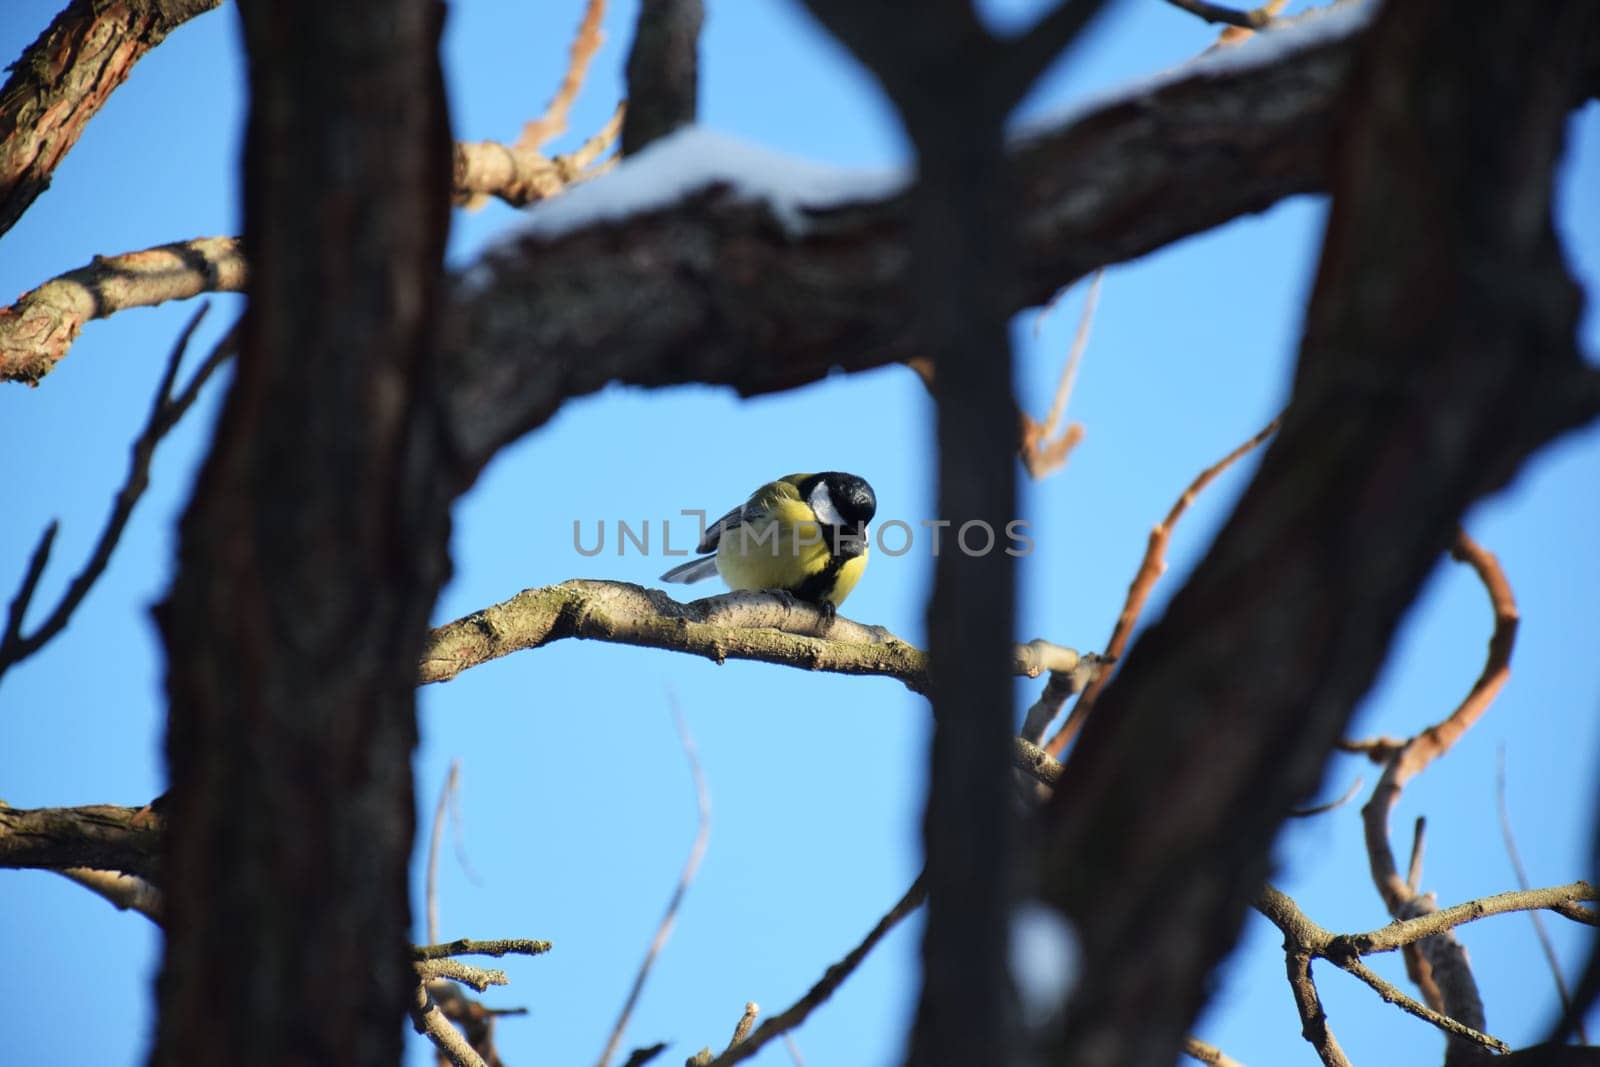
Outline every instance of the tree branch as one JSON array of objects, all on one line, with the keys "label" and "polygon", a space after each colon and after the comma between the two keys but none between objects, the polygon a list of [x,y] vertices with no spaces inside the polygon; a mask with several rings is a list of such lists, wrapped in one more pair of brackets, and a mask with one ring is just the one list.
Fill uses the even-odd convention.
[{"label": "tree branch", "polygon": [[104,572],[137,503],[148,486],[150,469],[157,446],[193,404],[208,379],[235,351],[238,331],[231,329],[220,339],[180,393],[173,394],[174,383],[192,336],[208,309],[203,304],[183,329],[170,354],[146,424],[132,446],[129,471],[87,562],[68,585],[57,604],[30,634],[21,630],[58,527],[53,521],[43,533],[19,589],[10,606],[4,630],[0,632],[0,676],[18,662],[38,651],[65,628],[75,611]]},{"label": "tree branch", "polygon": [[461,205],[482,196],[493,196],[516,208],[555,196],[570,186],[599,176],[611,170],[611,161],[599,162],[601,155],[615,143],[623,124],[625,109],[620,103],[607,123],[576,150],[564,155],[548,157],[533,148],[490,141],[457,143],[454,148],[453,201]]},{"label": "tree branch", "polygon": [[159,885],[161,820],[146,809],[101,805],[71,808],[15,809],[0,802],[0,868],[61,870],[80,867],[127,872]]},{"label": "tree branch", "polygon": [[10,67],[10,75],[0,92],[0,236],[7,232],[49,184],[52,173],[80,137],[89,120],[129,75],[135,63],[177,26],[217,6],[220,0],[126,0],[110,4],[94,0],[73,0]]},{"label": "tree branch", "polygon": [[698,85],[697,48],[704,15],[703,0],[641,0],[636,23],[635,36],[626,65],[628,112],[622,128],[621,149],[623,156],[632,156],[651,142],[694,122],[697,113]]},{"label": "tree branch", "polygon": [[616,1020],[597,1062],[597,1067],[607,1067],[622,1039],[647,979],[657,958],[669,939],[683,901],[698,872],[709,843],[712,810],[710,794],[693,739],[682,716],[674,705],[672,710],[674,721],[690,770],[696,799],[697,827],[686,861]]},{"label": "tree branch", "polygon": [[926,898],[925,878],[920,874],[904,895],[879,921],[860,943],[841,960],[827,969],[821,978],[798,1000],[783,1012],[766,1020],[745,1040],[731,1046],[711,1062],[707,1067],[730,1067],[754,1055],[768,1042],[800,1026],[816,1008],[824,1004],[876,946],[900,921],[920,907]]},{"label": "tree branch", "polygon": [[[1290,974],[1292,985],[1301,967],[1298,957],[1304,959],[1304,979],[1309,982],[1309,961],[1313,958],[1325,959],[1367,984],[1385,1000],[1444,1031],[1449,1037],[1467,1042],[1480,1048],[1502,1053],[1511,1051],[1509,1046],[1477,1029],[1426,1007],[1382,979],[1360,962],[1359,956],[1348,950],[1347,942],[1311,921],[1289,897],[1270,885],[1261,887],[1254,903],[1255,909],[1275,924],[1285,936],[1285,952],[1291,957]],[[1327,1045],[1321,1045],[1308,1033],[1307,1038],[1316,1044],[1326,1063],[1332,1063],[1325,1048],[1337,1051],[1337,1045],[1327,1033]],[[1297,989],[1296,997],[1301,1006],[1302,1021],[1315,1031],[1315,1018],[1308,1022],[1304,990]]]},{"label": "tree branch", "polygon": [[[746,659],[832,673],[893,677],[915,692],[926,692],[928,684],[927,654],[880,627],[864,625],[836,615],[830,623],[816,607],[765,592],[733,592],[682,604],[660,591],[624,582],[578,579],[556,585],[525,590],[508,600],[436,628],[429,633],[418,670],[418,684],[446,681],[478,664],[565,638],[589,639],[700,655],[719,663],[729,659]],[[1102,658],[1039,640],[1012,646],[1012,673],[1032,678],[1051,672],[1092,679]]]},{"label": "tree branch", "polygon": [[246,265],[238,238],[216,237],[179,242],[111,257],[97,257],[87,266],[65,273],[22,295],[13,305],[0,310],[0,381],[19,381],[34,385],[64,357],[86,322],[133,307],[147,307],[208,292],[242,292],[246,281]]},{"label": "tree branch", "polygon": [[568,67],[556,92],[539,118],[526,122],[516,144],[516,148],[537,150],[566,130],[569,111],[586,77],[590,63],[603,42],[602,22],[605,10],[605,0],[586,0],[584,13],[570,48]]},{"label": "tree branch", "polygon": [[[822,378],[836,367],[858,371],[924,353],[912,337],[906,197],[807,212],[803,231],[794,234],[767,208],[712,187],[669,207],[579,229],[557,238],[526,237],[505,242],[476,266],[451,301],[445,333],[454,426],[470,471],[499,445],[543,421],[566,399],[595,391],[613,380],[650,386],[692,381],[731,385],[747,395],[785,389]],[[1013,147],[1019,226],[1019,269],[1005,299],[1013,310],[1047,301],[1058,288],[1104,264],[1126,260],[1295,194],[1324,188],[1334,108],[1361,30],[1321,39],[1271,64],[1216,73],[1201,65],[1134,99],[1113,101],[1053,130],[1033,134]]]},{"label": "tree branch", "polygon": [[[1134,628],[1156,583],[1166,571],[1166,549],[1175,526],[1201,492],[1238,460],[1265,442],[1279,428],[1282,418],[1281,414],[1256,434],[1196,476],[1149,535],[1146,551],[1131,583],[1122,609],[1112,631],[1105,654],[1109,666],[1088,684],[1063,725],[1045,748],[1052,756],[1059,756],[1077,735],[1111,678],[1114,665],[1125,653]],[[1029,723],[1038,731],[1032,736],[1039,737],[1073,690],[1052,680],[1036,705],[1028,714]]]}]

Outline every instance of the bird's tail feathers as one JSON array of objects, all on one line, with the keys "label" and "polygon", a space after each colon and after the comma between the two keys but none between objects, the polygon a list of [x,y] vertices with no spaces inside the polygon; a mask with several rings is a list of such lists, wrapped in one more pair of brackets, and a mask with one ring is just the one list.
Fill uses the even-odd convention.
[{"label": "bird's tail feathers", "polygon": [[661,575],[660,581],[689,584],[717,575],[716,556],[708,556],[690,561],[673,568]]}]

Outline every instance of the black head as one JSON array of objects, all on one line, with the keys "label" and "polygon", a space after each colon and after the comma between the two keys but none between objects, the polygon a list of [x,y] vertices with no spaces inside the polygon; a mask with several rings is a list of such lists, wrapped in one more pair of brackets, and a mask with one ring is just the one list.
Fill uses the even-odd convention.
[{"label": "black head", "polygon": [[857,476],[841,472],[823,472],[811,476],[800,483],[799,489],[802,496],[817,513],[819,518],[828,524],[859,531],[875,516],[876,500],[874,492],[865,480]]}]

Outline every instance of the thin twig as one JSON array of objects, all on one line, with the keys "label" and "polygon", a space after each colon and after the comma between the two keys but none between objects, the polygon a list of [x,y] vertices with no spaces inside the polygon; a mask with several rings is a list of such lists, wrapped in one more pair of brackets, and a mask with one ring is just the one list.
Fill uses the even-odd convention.
[{"label": "thin twig", "polygon": [[427,1036],[441,1054],[457,1067],[486,1067],[485,1062],[470,1045],[464,1036],[443,1014],[433,1000],[424,983],[419,982],[414,991],[410,1012],[414,1028],[419,1033]]},{"label": "thin twig", "polygon": [[1205,21],[1254,31],[1267,27],[1274,21],[1273,6],[1269,4],[1253,10],[1243,11],[1210,3],[1205,0],[1166,0],[1172,5],[1198,17]]},{"label": "thin twig", "polygon": [[430,943],[437,943],[439,939],[438,901],[437,886],[438,855],[446,812],[458,785],[460,760],[453,760],[439,795],[432,822],[427,862],[426,885],[426,919],[427,937]]},{"label": "thin twig", "polygon": [[521,955],[534,956],[548,953],[553,947],[550,941],[527,939],[505,939],[475,940],[462,938],[455,941],[412,947],[412,958],[418,961],[435,960],[468,955],[485,955],[499,958],[508,955]]},{"label": "thin twig", "polygon": [[447,979],[467,985],[479,992],[484,992],[491,986],[509,985],[509,978],[504,971],[496,968],[486,968],[464,963],[454,958],[438,958],[413,962],[413,971],[424,983],[440,979]]},{"label": "thin twig", "polygon": [[[1524,891],[1530,890],[1530,882],[1516,842],[1508,807],[1505,750],[1503,742],[1497,749],[1496,786],[1497,808],[1503,842],[1519,888]],[[1529,910],[1528,915],[1558,991],[1564,1015],[1574,1018],[1576,1031],[1580,1044],[1590,1044],[1584,1021],[1572,1012],[1572,1002],[1569,989],[1561,970],[1559,961],[1541,915],[1537,910]]]},{"label": "thin twig", "polygon": [[1600,927],[1600,910],[1590,908],[1586,908],[1574,903],[1562,903],[1553,905],[1548,909],[1568,919],[1585,925]]},{"label": "thin twig", "polygon": [[1451,748],[1491,704],[1509,676],[1509,666],[1519,619],[1512,591],[1496,558],[1471,539],[1464,531],[1458,530],[1451,557],[1471,564],[1488,592],[1494,614],[1494,625],[1484,668],[1464,699],[1447,718],[1416,735],[1388,757],[1384,773],[1363,811],[1372,876],[1392,916],[1415,896],[1399,874],[1389,844],[1387,821],[1406,783]]},{"label": "thin twig", "polygon": [[926,874],[920,874],[909,889],[850,953],[826,970],[821,978],[800,999],[779,1015],[770,1017],[757,1028],[746,1041],[726,1051],[711,1063],[708,1067],[728,1067],[752,1056],[771,1040],[786,1034],[803,1023],[816,1008],[825,1003],[876,946],[899,922],[918,908],[926,899]]},{"label": "thin twig", "polygon": [[681,904],[698,871],[708,844],[711,825],[711,798],[692,735],[674,700],[671,706],[673,720],[692,775],[696,799],[698,822],[693,844],[677,883],[606,1044],[597,1062],[597,1067],[606,1067],[622,1040],[627,1026],[654,963],[670,936]]},{"label": "thin twig", "polygon": [[604,37],[601,27],[605,9],[605,0],[589,0],[570,48],[568,65],[560,85],[541,116],[526,123],[516,145],[518,149],[537,150],[566,130],[569,111],[585,80],[591,60],[603,43]]},{"label": "thin twig", "polygon": [[446,1019],[460,1028],[469,1044],[490,1067],[504,1067],[495,1044],[496,1021],[503,1016],[528,1014],[528,1008],[490,1008],[467,996],[457,984],[447,979],[427,982],[427,991]]},{"label": "thin twig", "polygon": [[[1261,444],[1278,429],[1282,418],[1281,413],[1255,435],[1199,474],[1180,496],[1162,521],[1152,529],[1145,554],[1131,584],[1123,607],[1103,655],[1113,663],[1123,656],[1135,626],[1156,583],[1166,570],[1165,551],[1175,525],[1203,490],[1238,460]],[[1113,674],[1109,669],[1101,671],[1083,692],[1062,726],[1045,747],[1051,755],[1059,757],[1080,730]]]},{"label": "thin twig", "polygon": [[[1254,35],[1255,29],[1228,24],[1220,33],[1212,49],[1235,44]],[[1280,14],[1287,4],[1287,0],[1270,0],[1256,9],[1250,14],[1260,16],[1266,16],[1272,19]]]},{"label": "thin twig", "polygon": [[[1305,960],[1305,978],[1309,981],[1309,961],[1313,958],[1325,959],[1356,977],[1378,992],[1381,998],[1434,1025],[1455,1039],[1498,1052],[1508,1052],[1510,1047],[1498,1039],[1422,1004],[1373,973],[1360,959],[1362,938],[1375,935],[1337,936],[1312,921],[1291,898],[1271,885],[1261,887],[1254,904],[1255,909],[1275,924],[1284,935],[1291,983],[1295,983],[1300,964],[1297,956]],[[1296,988],[1296,999],[1301,1008],[1303,1025],[1311,1025],[1317,1015],[1308,1016],[1303,990]]]},{"label": "thin twig", "polygon": [[113,501],[112,510],[83,569],[72,580],[54,608],[30,635],[21,633],[24,619],[46,562],[57,528],[52,522],[41,539],[8,613],[6,628],[0,639],[0,674],[38,650],[64,630],[75,610],[104,572],[135,507],[149,483],[149,470],[158,444],[188,410],[211,375],[233,352],[238,333],[236,325],[218,342],[181,393],[174,396],[172,390],[189,343],[210,305],[203,304],[184,327],[170,353],[144,428],[132,446],[128,475]]},{"label": "thin twig", "polygon": [[1352,952],[1362,956],[1389,951],[1483,918],[1517,912],[1534,912],[1547,909],[1553,910],[1563,905],[1600,899],[1595,887],[1583,880],[1567,884],[1536,889],[1507,891],[1390,923],[1374,931],[1337,937],[1337,951]]},{"label": "thin twig", "polygon": [[795,1067],[806,1067],[806,1063],[796,1040],[792,1033],[786,1032],[783,1037],[786,1048]]},{"label": "thin twig", "polygon": [[1039,480],[1060,469],[1085,432],[1081,424],[1071,423],[1057,437],[1057,429],[1064,416],[1087,343],[1099,296],[1104,270],[1100,269],[1094,273],[1067,360],[1064,366],[1050,410],[1043,423],[1035,422],[1023,412],[1020,453],[1023,463],[1031,478]]},{"label": "thin twig", "polygon": [[1290,809],[1289,816],[1296,818],[1310,817],[1326,813],[1345,805],[1355,797],[1364,784],[1364,779],[1358,777],[1346,791],[1337,798],[1317,805]]},{"label": "thin twig", "polygon": [[1510,1046],[1496,1038],[1433,1009],[1413,998],[1379,976],[1359,960],[1343,961],[1333,960],[1334,964],[1367,984],[1385,1001],[1393,1004],[1410,1014],[1430,1023],[1450,1036],[1495,1052],[1506,1053],[1511,1051]]},{"label": "thin twig", "polygon": [[1414,824],[1413,838],[1406,880],[1408,888],[1414,893],[1419,893],[1422,880],[1424,849],[1425,849],[1426,821],[1425,816],[1418,816]]},{"label": "thin twig", "polygon": [[743,1013],[737,1023],[733,1034],[727,1048],[731,1049],[745,1040],[749,1035],[759,1014],[759,1005],[754,1000],[745,1004]]},{"label": "thin twig", "polygon": [[1188,1056],[1211,1067],[1244,1067],[1239,1061],[1229,1056],[1220,1049],[1191,1035],[1185,1037],[1183,1051]]},{"label": "thin twig", "polygon": [[[1397,746],[1387,739],[1341,746],[1351,751],[1365,751],[1372,759],[1385,759],[1383,774],[1362,812],[1371,877],[1390,914],[1401,921],[1435,911],[1431,896],[1420,894],[1422,827],[1417,828],[1407,878],[1399,874],[1389,836],[1389,818],[1407,782],[1446,753],[1489,707],[1509,676],[1509,664],[1519,620],[1512,590],[1495,557],[1458,529],[1451,556],[1472,566],[1488,593],[1495,620],[1484,667],[1466,696],[1446,719]],[[1406,971],[1435,1011],[1469,1033],[1450,1032],[1452,1043],[1480,1043],[1469,1035],[1482,1029],[1485,1017],[1481,996],[1465,951],[1446,923],[1431,938],[1406,945]]]},{"label": "thin twig", "polygon": [[1285,961],[1287,978],[1302,1024],[1302,1035],[1314,1048],[1325,1067],[1352,1067],[1330,1027],[1311,973],[1311,954],[1303,949],[1291,949],[1286,942]]}]

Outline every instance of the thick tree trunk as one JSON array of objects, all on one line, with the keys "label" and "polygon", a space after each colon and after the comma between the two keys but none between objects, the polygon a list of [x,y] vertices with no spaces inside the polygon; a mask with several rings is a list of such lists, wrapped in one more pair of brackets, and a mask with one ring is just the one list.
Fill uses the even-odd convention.
[{"label": "thick tree trunk", "polygon": [[1597,14],[1589,1],[1463,6],[1440,0],[1385,4],[1354,78],[1334,167],[1334,197],[1289,413],[1254,482],[1196,573],[1138,645],[1087,726],[1047,815],[1045,879],[1049,894],[1076,922],[1085,950],[1083,977],[1051,1056],[1058,1064],[1166,1067],[1203,1001],[1208,974],[1234,943],[1244,910],[1265,872],[1271,842],[1291,804],[1314,789],[1326,756],[1390,649],[1396,626],[1474,499],[1504,483],[1536,448],[1600,412],[1600,374],[1582,364],[1574,344],[1580,297],[1565,268],[1551,224],[1552,175]]},{"label": "thick tree trunk", "polygon": [[322,4],[260,0],[242,4],[252,95],[245,159],[245,237],[254,257],[242,353],[216,437],[182,526],[179,573],[160,617],[169,657],[171,799],[167,847],[168,943],[161,977],[157,1064],[393,1064],[400,1058],[407,997],[407,861],[413,837],[414,665],[443,573],[450,486],[441,478],[432,331],[448,220],[450,145],[436,45],[442,8],[431,0]]}]

